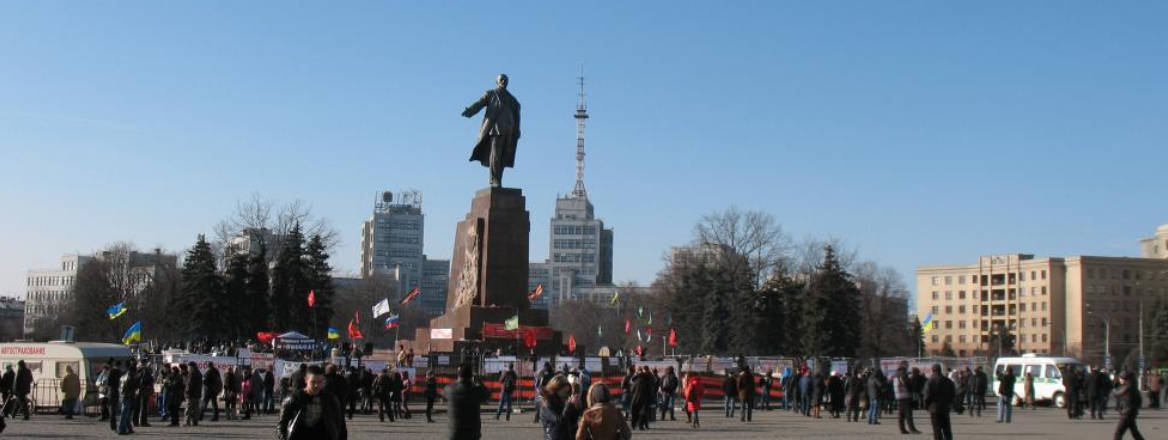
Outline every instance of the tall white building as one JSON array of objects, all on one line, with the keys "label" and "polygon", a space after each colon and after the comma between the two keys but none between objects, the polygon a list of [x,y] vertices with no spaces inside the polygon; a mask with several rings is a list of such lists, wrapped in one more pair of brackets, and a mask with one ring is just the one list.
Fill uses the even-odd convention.
[{"label": "tall white building", "polygon": [[424,218],[421,193],[414,189],[395,194],[389,191],[383,191],[375,202],[372,217],[364,222],[362,230],[362,277],[368,278],[378,274],[392,278],[398,282],[398,290],[403,295],[415,287],[422,288],[422,296],[418,299],[427,313],[440,314],[445,307],[446,293],[446,281],[449,276],[449,260],[427,260],[423,253],[424,243]]},{"label": "tall white building", "polygon": [[1156,228],[1155,235],[1151,237],[1145,238],[1140,240],[1141,253],[1143,258],[1155,258],[1168,259],[1168,224],[1164,224]]},{"label": "tall white building", "polygon": [[576,182],[571,193],[556,200],[555,214],[551,221],[548,259],[542,266],[536,263],[531,266],[533,273],[530,279],[546,280],[544,299],[537,301],[536,306],[544,306],[579,297],[577,289],[611,285],[613,261],[613,230],[605,228],[604,222],[596,217],[584,183],[584,135],[585,121],[589,118],[581,76],[578,106],[574,116],[577,121]]}]

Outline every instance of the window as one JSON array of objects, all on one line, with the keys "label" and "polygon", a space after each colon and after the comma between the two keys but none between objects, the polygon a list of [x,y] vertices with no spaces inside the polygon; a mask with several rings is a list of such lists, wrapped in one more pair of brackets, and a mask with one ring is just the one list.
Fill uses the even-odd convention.
[{"label": "window", "polygon": [[939,306],[932,306],[931,310],[934,315],[939,314],[940,308],[939,310]]},{"label": "window", "polygon": [[966,299],[966,295],[964,290],[960,290],[958,294],[959,300],[963,300]]},{"label": "window", "polygon": [[945,323],[945,328],[948,329],[952,329],[952,321],[948,320],[946,320]]},{"label": "window", "polygon": [[935,285],[934,286],[938,285],[939,281],[939,277],[935,276],[934,275],[931,279],[931,285]]},{"label": "window", "polygon": [[1090,279],[1094,279],[1095,277],[1095,272],[1094,268],[1088,268],[1086,272],[1087,278]]},{"label": "window", "polygon": [[945,291],[945,299],[948,300],[952,300],[952,291]]},{"label": "window", "polygon": [[932,299],[934,300],[938,300],[939,298],[939,292],[937,291],[933,291],[932,294]]},{"label": "window", "polygon": [[1041,339],[1043,343],[1049,342],[1048,341],[1048,337],[1045,333],[1041,335]]},{"label": "window", "polygon": [[1042,323],[1042,327],[1044,328],[1048,326],[1048,319],[1044,317],[1041,321]]},{"label": "window", "polygon": [[1037,280],[1036,273],[1035,271],[1031,271],[1030,278],[1032,280]]},{"label": "window", "polygon": [[933,334],[931,339],[933,343],[938,343],[939,341],[939,336],[935,334]]},{"label": "window", "polygon": [[959,338],[959,342],[962,343],[966,343],[966,339],[967,339],[966,335],[960,335]]},{"label": "window", "polygon": [[951,314],[952,312],[952,306],[947,305],[946,307],[945,305],[945,313],[947,314]]},{"label": "window", "polygon": [[963,285],[965,284],[965,276],[958,276],[958,284]]},{"label": "window", "polygon": [[1018,273],[1019,279],[1019,281],[1024,281],[1026,280],[1025,273],[1024,271]]},{"label": "window", "polygon": [[1036,343],[1037,341],[1037,335],[1035,334],[1031,334],[1031,341],[1032,343]]},{"label": "window", "polygon": [[944,280],[945,285],[951,285],[952,283],[952,277],[950,276],[946,276],[945,275]]},{"label": "window", "polygon": [[965,305],[962,305],[958,306],[958,312],[959,314],[963,314],[966,312],[966,308]]},{"label": "window", "polygon": [[1020,311],[1024,313],[1026,312],[1026,303],[1020,303]]},{"label": "window", "polygon": [[1045,301],[1041,303],[1041,308],[1043,312],[1047,311],[1047,301],[1046,303]]},{"label": "window", "polygon": [[1041,289],[1041,293],[1042,295],[1046,295],[1047,293],[1047,288],[1046,286],[1042,286]]},{"label": "window", "polygon": [[1031,318],[1031,327],[1033,327],[1037,325],[1037,318]]},{"label": "window", "polygon": [[1045,377],[1049,379],[1061,379],[1061,373],[1054,365],[1048,365],[1044,367],[1046,372]]}]

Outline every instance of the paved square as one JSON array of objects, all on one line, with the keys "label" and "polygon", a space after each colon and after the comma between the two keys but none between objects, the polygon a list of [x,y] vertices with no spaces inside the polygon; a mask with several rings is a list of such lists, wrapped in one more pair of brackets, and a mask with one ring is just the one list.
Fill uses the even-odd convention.
[{"label": "paved square", "polygon": [[[753,423],[746,424],[722,417],[723,413],[712,409],[702,412],[702,429],[692,430],[683,421],[654,423],[651,431],[634,433],[634,438],[657,439],[857,439],[932,438],[926,412],[916,411],[917,427],[925,433],[913,437],[898,434],[895,416],[886,416],[879,427],[827,418],[815,420],[783,411],[757,411]],[[954,438],[965,439],[1111,439],[1116,420],[1114,416],[1104,421],[1083,420],[1069,421],[1064,412],[1051,409],[1016,410],[1014,424],[997,424],[989,413],[979,419],[953,415]],[[156,421],[152,427],[138,428],[136,437],[178,439],[274,439],[275,415],[246,421],[205,422],[197,427],[168,428]],[[8,419],[8,427],[0,438],[23,439],[91,439],[119,437],[108,429],[108,424],[89,418],[63,420],[61,416],[39,415],[28,421]],[[444,439],[446,433],[445,416],[440,414],[436,423],[428,424],[420,417],[393,424],[378,422],[376,416],[359,415],[349,423],[350,438],[355,440],[392,439],[431,440]],[[531,413],[515,415],[510,422],[493,420],[493,415],[484,414],[484,440],[541,440],[541,429],[531,422]],[[1168,411],[1143,410],[1139,422],[1142,432],[1147,439],[1168,439]]]}]

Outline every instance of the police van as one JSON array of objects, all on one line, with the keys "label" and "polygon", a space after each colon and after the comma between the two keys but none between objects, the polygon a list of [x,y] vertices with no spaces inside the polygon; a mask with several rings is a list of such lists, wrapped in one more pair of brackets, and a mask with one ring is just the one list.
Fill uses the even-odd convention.
[{"label": "police van", "polygon": [[23,360],[27,368],[31,371],[34,385],[33,398],[37,407],[48,407],[59,404],[63,397],[60,392],[59,383],[66,373],[66,367],[71,367],[78,376],[82,385],[82,400],[86,406],[94,405],[97,397],[95,380],[102,366],[111,359],[125,361],[131,358],[131,352],[127,347],[118,344],[83,342],[50,341],[46,343],[24,342],[0,343],[0,371],[7,370],[10,366],[15,372],[18,361]]},{"label": "police van", "polygon": [[1065,390],[1062,383],[1062,373],[1068,369],[1083,369],[1082,364],[1074,358],[1070,357],[1042,356],[1030,353],[1019,357],[1001,357],[996,360],[993,372],[990,392],[996,395],[999,383],[999,377],[1004,375],[1006,368],[1012,369],[1015,379],[1015,404],[1021,403],[1025,396],[1025,374],[1030,373],[1033,377],[1035,401],[1048,401],[1060,408],[1066,407]]}]

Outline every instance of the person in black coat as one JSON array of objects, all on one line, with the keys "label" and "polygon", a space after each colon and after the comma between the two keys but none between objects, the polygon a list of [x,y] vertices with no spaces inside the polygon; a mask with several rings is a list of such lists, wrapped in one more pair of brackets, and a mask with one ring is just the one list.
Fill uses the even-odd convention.
[{"label": "person in black coat", "polygon": [[632,423],[634,429],[647,430],[650,416],[650,404],[655,398],[654,388],[656,380],[647,367],[643,366],[640,372],[635,375],[633,380],[631,401]]},{"label": "person in black coat", "polygon": [[817,371],[813,377],[811,387],[811,416],[815,418],[821,418],[820,414],[826,386],[826,380],[824,375]]},{"label": "person in black coat", "polygon": [[844,400],[845,394],[843,382],[839,376],[833,373],[827,380],[827,389],[830,403],[829,406],[832,418],[839,418],[844,406]]},{"label": "person in black coat", "polygon": [[201,407],[199,411],[199,416],[200,422],[204,417],[204,413],[209,403],[213,411],[212,422],[217,422],[219,415],[218,395],[222,390],[223,385],[220,374],[218,370],[213,363],[208,362],[208,366],[207,370],[203,375],[203,393]]},{"label": "person in black coat", "polygon": [[[737,393],[737,380],[731,372],[727,371],[726,376],[723,383],[722,390],[724,394],[724,401],[725,417],[729,418],[733,417],[737,409],[736,405]],[[636,425],[632,427],[636,430]]]},{"label": "person in black coat", "polygon": [[1136,425],[1136,421],[1142,402],[1141,394],[1136,384],[1136,377],[1134,373],[1130,372],[1126,372],[1120,378],[1120,387],[1113,392],[1113,395],[1121,405],[1120,416],[1114,436],[1114,440],[1121,440],[1126,432],[1130,429],[1134,439],[1139,440],[1144,440]]},{"label": "person in black coat", "polygon": [[20,360],[17,364],[17,370],[13,387],[13,393],[19,401],[21,410],[23,411],[23,419],[28,421],[30,412],[30,406],[28,396],[31,393],[33,381],[31,370],[26,365],[24,361]]},{"label": "person in black coat", "polygon": [[186,383],[186,396],[187,406],[186,417],[184,425],[189,426],[197,426],[199,421],[199,405],[201,400],[203,385],[203,377],[195,362],[190,362],[187,370]]},{"label": "person in black coat", "polygon": [[864,379],[859,371],[857,371],[847,376],[844,382],[845,396],[846,418],[848,422],[858,422],[860,409],[860,401],[864,393]]},{"label": "person in black coat", "polygon": [[135,406],[135,416],[136,426],[148,427],[152,425],[148,422],[149,410],[149,404],[154,391],[155,379],[148,364],[144,364],[140,371],[138,398],[137,404]]},{"label": "person in black coat", "polygon": [[277,435],[280,440],[347,440],[347,429],[344,419],[344,412],[339,399],[331,393],[322,370],[317,366],[307,367],[305,377],[306,383],[304,388],[293,392],[283,403],[279,421],[277,425]]},{"label": "person in black coat", "polygon": [[982,412],[986,406],[985,396],[988,390],[988,378],[981,366],[977,366],[969,381],[971,385],[969,391],[973,393],[973,398],[969,413],[970,417],[976,416],[981,417]]},{"label": "person in black coat", "polygon": [[1087,376],[1084,386],[1089,408],[1091,419],[1096,419],[1101,414],[1099,402],[1100,378],[1101,373],[1098,368],[1093,368]]},{"label": "person in black coat", "polygon": [[107,394],[110,419],[110,425],[111,431],[117,432],[118,416],[120,409],[120,387],[122,376],[122,361],[117,361],[111,367],[106,382],[108,391]]},{"label": "person in black coat", "polygon": [[1064,387],[1065,393],[1064,400],[1065,398],[1067,415],[1069,419],[1075,419],[1079,417],[1080,395],[1080,381],[1077,375],[1077,371],[1072,367],[1068,366],[1063,372],[1062,382]]},{"label": "person in black coat", "polygon": [[473,380],[473,374],[470,366],[465,364],[459,367],[459,376],[457,381],[446,388],[445,393],[445,399],[447,403],[449,423],[449,432],[448,439],[453,440],[478,440],[481,436],[481,418],[480,413],[481,405],[489,400],[490,394],[487,388]]},{"label": "person in black coat", "polygon": [[930,415],[935,440],[952,440],[953,436],[950,421],[951,406],[956,393],[955,386],[952,381],[945,377],[942,373],[940,364],[934,364],[932,368],[932,374],[925,384],[923,392],[923,402]]},{"label": "person in black coat", "polygon": [[12,394],[13,386],[15,382],[15,373],[11,365],[8,365],[2,376],[0,376],[0,398],[2,398],[1,402],[7,402]]}]

